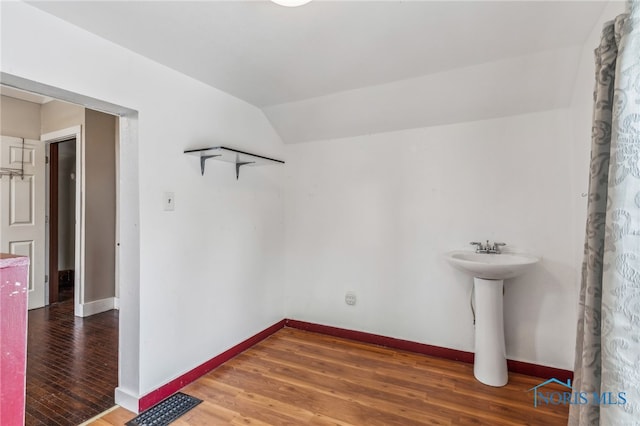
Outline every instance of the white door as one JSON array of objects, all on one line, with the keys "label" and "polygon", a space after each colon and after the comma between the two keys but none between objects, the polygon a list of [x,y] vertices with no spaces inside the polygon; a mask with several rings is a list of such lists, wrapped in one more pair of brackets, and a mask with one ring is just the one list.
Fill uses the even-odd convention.
[{"label": "white door", "polygon": [[1,176],[0,181],[0,252],[28,256],[30,260],[28,291],[28,305],[29,309],[41,307],[45,305],[45,170],[45,148],[42,142],[34,140],[24,140],[13,137],[1,136],[0,157],[0,167],[5,168],[20,169],[24,166],[24,176]]}]

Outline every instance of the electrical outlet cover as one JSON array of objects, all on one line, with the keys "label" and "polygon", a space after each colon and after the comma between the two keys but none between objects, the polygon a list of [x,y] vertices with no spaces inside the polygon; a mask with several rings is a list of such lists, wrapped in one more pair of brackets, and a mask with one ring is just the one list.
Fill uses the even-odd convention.
[{"label": "electrical outlet cover", "polygon": [[345,301],[347,304],[352,306],[356,304],[356,300],[357,300],[355,292],[350,292],[352,291],[348,292],[347,292],[345,296]]}]

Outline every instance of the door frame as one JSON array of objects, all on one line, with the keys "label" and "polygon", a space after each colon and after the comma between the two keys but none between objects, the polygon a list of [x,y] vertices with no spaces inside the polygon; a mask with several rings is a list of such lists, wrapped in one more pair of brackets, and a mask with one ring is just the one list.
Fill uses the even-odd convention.
[{"label": "door frame", "polygon": [[48,192],[46,196],[46,211],[45,232],[49,239],[46,239],[45,258],[46,271],[48,271],[47,288],[45,292],[47,295],[48,304],[58,302],[59,287],[58,252],[58,216],[59,212],[58,169],[58,147],[57,143],[51,143],[46,145],[46,191]]},{"label": "door frame", "polygon": [[115,390],[115,403],[137,413],[139,397],[143,394],[140,366],[141,345],[140,341],[141,329],[140,301],[141,297],[140,268],[140,204],[139,151],[138,124],[139,114],[137,110],[98,99],[91,96],[74,92],[6,72],[0,71],[0,83],[7,86],[36,93],[119,116],[118,180],[117,205],[118,212],[117,239],[117,263],[119,294],[119,320],[118,369],[119,373],[118,386]]},{"label": "door frame", "polygon": [[[59,176],[59,147],[61,143],[75,143],[75,137],[61,141],[48,143],[46,145],[46,191],[45,204],[47,219],[45,225],[46,238],[45,239],[46,248],[45,255],[45,266],[48,273],[48,305],[59,301],[59,270],[58,266],[59,254]],[[73,216],[75,225],[75,197]],[[73,244],[75,248],[75,232]],[[75,191],[75,176],[74,179],[74,193]],[[76,172],[74,168],[74,177]]]},{"label": "door frame", "polygon": [[[51,145],[60,142],[75,138],[76,143],[75,188],[75,194],[76,198],[75,207],[75,233],[74,254],[75,258],[74,263],[75,270],[74,277],[74,314],[77,316],[82,316],[82,305],[84,301],[85,267],[84,251],[85,243],[85,207],[83,197],[85,181],[84,171],[85,169],[84,165],[85,161],[84,156],[84,139],[82,136],[82,126],[78,125],[64,129],[44,134],[41,137],[41,141],[46,144],[47,152],[49,153]],[[49,176],[49,170],[47,170],[47,185],[46,210],[48,215],[50,209]],[[46,251],[46,260],[45,267],[47,271],[51,271],[50,264],[49,248]],[[49,236],[49,229],[51,225],[49,220],[47,224],[47,248],[50,246]],[[49,301],[49,285],[53,277],[49,276],[49,284],[46,288],[46,300]],[[50,166],[49,162],[46,166]]]}]

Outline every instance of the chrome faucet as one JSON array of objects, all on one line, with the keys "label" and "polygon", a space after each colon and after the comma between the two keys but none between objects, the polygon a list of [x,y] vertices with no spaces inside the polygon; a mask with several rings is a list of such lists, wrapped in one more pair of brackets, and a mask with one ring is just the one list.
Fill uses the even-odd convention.
[{"label": "chrome faucet", "polygon": [[472,242],[469,244],[476,246],[476,253],[498,254],[502,253],[500,247],[507,244],[500,242],[494,242],[492,246],[487,239],[485,244],[478,242]]},{"label": "chrome faucet", "polygon": [[472,245],[476,246],[476,253],[486,253],[486,250],[481,242],[470,242],[470,245]]}]

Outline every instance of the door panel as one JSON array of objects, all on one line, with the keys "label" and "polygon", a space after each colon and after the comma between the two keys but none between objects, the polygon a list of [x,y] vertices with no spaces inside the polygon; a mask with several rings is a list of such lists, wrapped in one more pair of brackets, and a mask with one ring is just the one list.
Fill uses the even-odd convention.
[{"label": "door panel", "polygon": [[[16,168],[20,168],[22,164],[23,152],[24,154],[24,160],[25,166],[30,166],[34,167],[36,165],[35,154],[36,148],[29,146],[29,142],[25,141],[25,145],[23,150],[21,139],[17,138],[11,138],[19,140],[19,144],[10,144],[9,147],[9,163],[8,167]],[[37,142],[35,141],[29,141],[32,142]]]},{"label": "door panel", "polygon": [[35,140],[23,140],[19,138],[2,136],[0,150],[0,166],[17,169],[22,168],[24,159],[24,177],[18,177],[3,176],[0,181],[0,251],[15,254],[30,256],[29,281],[29,309],[40,307],[45,305],[45,273],[44,268],[45,246],[45,152],[43,143]]},{"label": "door panel", "polygon": [[34,176],[25,176],[22,178],[13,177],[10,181],[10,189],[9,193],[10,201],[10,207],[9,226],[15,226],[23,225],[27,226],[35,224],[35,190],[34,192],[35,181]]},{"label": "door panel", "polygon": [[[34,256],[34,241],[32,240],[30,241],[11,241],[9,244],[9,253],[17,255],[26,256],[32,259]],[[29,272],[28,276],[29,280],[28,285],[28,291],[34,291],[33,280],[33,268],[29,268]]]}]

